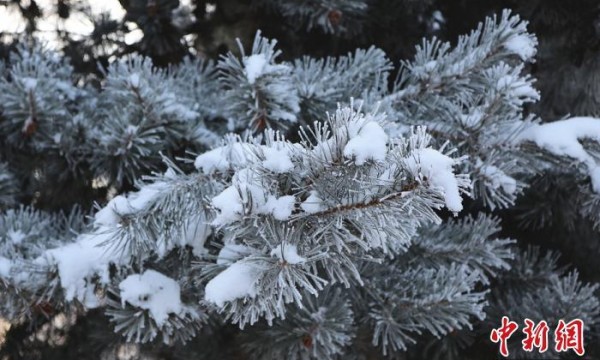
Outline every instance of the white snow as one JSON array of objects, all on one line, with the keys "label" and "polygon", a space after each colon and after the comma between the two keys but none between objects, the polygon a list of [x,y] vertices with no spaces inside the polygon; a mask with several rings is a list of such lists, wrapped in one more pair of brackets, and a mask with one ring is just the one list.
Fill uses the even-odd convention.
[{"label": "white snow", "polygon": [[25,77],[21,80],[26,91],[31,91],[35,89],[37,85],[37,79],[29,77]]},{"label": "white snow", "polygon": [[271,251],[271,256],[276,256],[282,261],[284,261],[290,264],[297,264],[304,263],[306,259],[298,254],[296,245],[283,242],[278,246]]},{"label": "white snow", "polygon": [[239,220],[243,213],[243,206],[242,199],[237,188],[233,186],[230,186],[212,199],[212,204],[219,212],[213,221],[213,225],[224,225]]},{"label": "white snow", "polygon": [[511,36],[504,44],[504,47],[509,51],[519,56],[521,60],[526,61],[532,58],[536,54],[537,40],[534,36],[527,34],[519,34]]},{"label": "white snow", "polygon": [[558,156],[567,156],[575,159],[583,163],[587,166],[588,173],[591,178],[592,186],[595,192],[600,193],[600,166],[593,157],[587,152],[579,141],[582,139],[590,139],[600,142],[600,119],[588,117],[576,117],[572,118],[543,124],[530,127],[520,137],[521,141],[529,140],[535,143],[540,147]]},{"label": "white snow", "polygon": [[96,230],[92,233],[80,235],[77,241],[57,248],[48,250],[37,260],[56,265],[58,269],[61,285],[64,290],[65,300],[70,301],[76,298],[88,307],[98,306],[99,304],[94,294],[94,284],[90,281],[95,275],[99,276],[100,283],[108,283],[108,267],[110,263],[119,263],[126,260],[111,248],[106,247],[106,242],[110,240],[112,228],[119,226],[120,215],[130,214],[145,209],[153,203],[165,187],[165,182],[156,182],[126,196],[120,195],[114,198],[102,209],[96,213],[95,218]]},{"label": "white snow", "polygon": [[359,122],[349,124],[349,133],[350,139],[344,148],[344,156],[349,158],[354,157],[356,165],[363,165],[367,160],[382,161],[386,158],[388,137],[383,128],[376,121],[366,121],[362,124]]},{"label": "white snow", "polygon": [[26,234],[19,230],[14,231],[16,230],[10,229],[7,233],[8,238],[13,244],[18,245],[22,243],[22,242],[27,236]]},{"label": "white snow", "polygon": [[236,244],[225,244],[223,248],[219,252],[216,263],[222,265],[231,264],[244,257],[252,253],[252,248],[244,245]]},{"label": "white snow", "polygon": [[266,72],[268,67],[268,61],[264,54],[254,54],[242,59],[245,66],[245,72],[249,83],[254,84],[257,78],[258,78]]},{"label": "white snow", "polygon": [[134,73],[129,76],[129,82],[133,87],[137,88],[139,87],[140,79],[140,75],[136,73]]},{"label": "white snow", "polygon": [[431,148],[424,148],[420,149],[415,149],[408,157],[404,159],[407,167],[413,174],[421,174],[426,177],[429,182],[433,187],[441,189],[444,195],[446,207],[453,212],[460,212],[462,209],[462,200],[459,189],[458,182],[453,171],[453,166],[455,162],[453,159]]},{"label": "white snow", "polygon": [[166,184],[162,182],[156,182],[149,185],[143,187],[138,191],[128,195],[128,199],[129,205],[133,212],[141,211],[149,207],[155,201],[162,191],[166,188]]},{"label": "white snow", "polygon": [[322,200],[319,196],[317,191],[311,191],[310,195],[309,196],[300,206],[304,212],[308,213],[310,214],[319,212],[323,210],[324,208]]},{"label": "white snow", "polygon": [[4,257],[0,256],[0,277],[6,278],[10,277],[10,270],[12,266],[12,261]]},{"label": "white snow", "polygon": [[131,210],[128,207],[128,201],[126,197],[122,195],[118,195],[109,201],[107,205],[96,213],[94,217],[95,219],[95,223],[99,225],[114,225],[118,224],[119,220],[119,214],[123,211],[127,212]]},{"label": "white snow", "polygon": [[90,234],[79,237],[78,241],[61,247],[49,250],[45,253],[49,262],[57,265],[61,284],[64,290],[65,300],[70,301],[76,298],[83,302],[90,293],[88,287],[94,287],[86,281],[97,273],[100,277],[100,281],[104,283],[108,283],[108,266],[111,261],[117,262],[118,257],[100,246],[108,237],[97,234]]},{"label": "white snow", "polygon": [[268,147],[264,147],[263,152],[265,156],[265,159],[262,164],[267,169],[273,172],[278,173],[286,173],[293,169],[294,166],[291,160],[287,151]]},{"label": "white snow", "polygon": [[176,281],[154,270],[147,270],[142,274],[136,274],[130,275],[119,284],[119,288],[123,308],[126,302],[136,307],[148,310],[152,317],[156,322],[158,326],[162,326],[168,318],[170,314],[180,314],[182,311],[182,305],[180,297],[180,286]]},{"label": "white snow", "polygon": [[277,197],[268,193],[268,190],[264,188],[261,182],[260,174],[249,168],[244,168],[236,172],[232,178],[232,185],[228,187],[212,199],[212,204],[219,212],[211,224],[218,226],[225,225],[240,220],[244,215],[257,214],[270,214],[279,220],[287,220],[291,214],[294,208],[295,200],[294,196],[287,196]]},{"label": "white snow", "polygon": [[239,298],[250,297],[255,297],[257,293],[256,284],[260,276],[258,269],[249,264],[238,261],[230,266],[207,283],[205,290],[205,300],[214,303],[221,308],[226,301],[231,301]]},{"label": "white snow", "polygon": [[145,209],[152,204],[166,187],[165,182],[156,182],[142,187],[139,191],[130,193],[126,195],[119,195],[110,200],[106,206],[95,214],[95,225],[114,226],[118,225],[120,219],[120,215],[127,215],[135,213]]},{"label": "white snow", "polygon": [[205,218],[204,214],[200,214],[202,215],[192,217],[187,223],[184,234],[185,236],[184,241],[184,245],[188,245],[192,247],[192,251],[194,255],[199,256],[206,252],[204,246],[206,239],[211,235],[212,229],[210,225]]},{"label": "white snow", "polygon": [[509,176],[497,167],[492,165],[485,165],[480,168],[481,174],[485,176],[491,185],[495,189],[502,188],[506,194],[514,195],[517,190],[517,183],[515,179]]},{"label": "white snow", "polygon": [[[165,187],[165,182],[157,182],[143,187],[137,192],[131,193],[127,196],[118,196],[112,199],[107,206],[98,212],[95,217],[96,230],[92,233],[80,235],[77,241],[57,248],[47,250],[37,261],[56,265],[58,269],[61,285],[64,290],[65,300],[70,301],[77,299],[89,308],[100,305],[94,293],[94,285],[91,281],[94,276],[99,276],[99,281],[105,284],[109,282],[109,273],[108,268],[110,263],[118,264],[128,260],[105,244],[110,240],[112,228],[119,226],[119,214],[128,214],[148,208]],[[196,245],[201,247],[207,233],[202,231],[198,231],[181,241]]]},{"label": "white snow", "polygon": [[227,159],[223,153],[223,149],[224,148],[221,147],[208,151],[196,157],[194,164],[197,169],[201,169],[204,174],[211,174],[217,171],[223,171],[229,169],[230,165],[229,161]]},{"label": "white snow", "polygon": [[251,160],[257,158],[253,151],[256,145],[245,143],[236,142],[231,144],[225,145],[206,152],[197,157],[194,164],[197,169],[201,169],[204,174],[208,175],[218,171],[223,172],[232,168],[233,167],[241,167],[247,164]]},{"label": "white snow", "polygon": [[289,195],[278,197],[266,194],[266,190],[250,183],[234,183],[234,185],[227,188],[212,199],[212,204],[219,212],[211,224],[216,225],[223,225],[240,220],[244,213],[244,204],[252,204],[252,213],[257,214],[271,214],[276,220],[286,220],[290,217],[295,205],[295,197]]},{"label": "white snow", "polygon": [[103,305],[104,301],[103,301],[95,295],[95,290],[94,286],[87,286],[85,289],[85,293],[80,300],[86,309],[92,309],[97,308]]},{"label": "white snow", "polygon": [[258,174],[247,167],[236,172],[232,178],[231,185],[212,199],[212,204],[219,212],[213,221],[213,225],[224,225],[241,219],[244,214],[244,205],[252,205],[251,212],[260,212],[267,200],[266,190],[260,186],[254,184],[260,184],[260,179]]},{"label": "white snow", "polygon": [[271,213],[275,219],[283,221],[289,219],[293,210],[294,210],[295,200],[294,196],[284,196],[277,198],[270,196],[265,205],[264,211],[267,213]]}]

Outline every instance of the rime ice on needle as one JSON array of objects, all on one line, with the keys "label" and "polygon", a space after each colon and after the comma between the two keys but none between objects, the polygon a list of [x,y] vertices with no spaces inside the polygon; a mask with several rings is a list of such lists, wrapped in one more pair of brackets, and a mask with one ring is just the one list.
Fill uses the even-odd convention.
[{"label": "rime ice on needle", "polygon": [[297,246],[296,245],[283,242],[271,251],[271,256],[275,256],[280,259],[280,260],[290,264],[297,264],[305,262],[306,258],[303,257],[298,254]]},{"label": "rime ice on needle", "polygon": [[504,44],[504,47],[508,50],[518,55],[523,61],[527,60],[531,58],[535,55],[537,46],[537,39],[533,36],[529,34],[515,34],[508,39]]}]

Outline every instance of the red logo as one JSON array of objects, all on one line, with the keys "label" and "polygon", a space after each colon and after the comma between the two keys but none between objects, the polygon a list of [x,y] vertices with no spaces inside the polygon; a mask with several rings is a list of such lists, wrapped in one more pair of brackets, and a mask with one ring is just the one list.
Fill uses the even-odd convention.
[{"label": "red logo", "polygon": [[496,343],[500,342],[500,353],[505,357],[509,356],[507,341],[518,328],[517,322],[510,321],[508,317],[504,316],[502,318],[502,326],[497,329],[493,329],[490,335],[490,338],[492,342]]},{"label": "red logo", "polygon": [[579,319],[575,319],[566,324],[561,318],[554,333],[556,346],[555,349],[558,352],[563,352],[572,349],[577,355],[582,356],[585,352],[583,342],[583,321]]},{"label": "red logo", "polygon": [[525,333],[526,337],[522,342],[523,350],[530,352],[533,351],[533,347],[538,348],[540,353],[544,353],[548,348],[548,336],[549,328],[545,320],[540,321],[537,325],[530,319],[526,318],[524,321],[526,326],[523,330],[523,333]]},{"label": "red logo", "polygon": [[[583,333],[584,329],[584,325],[583,321],[579,319],[575,319],[567,323],[561,319],[558,324],[554,332],[555,352],[564,352],[572,350],[579,356],[583,356],[585,352],[583,341],[584,337]],[[522,350],[530,352],[536,349],[541,353],[546,352],[549,346],[548,341],[549,327],[546,321],[542,320],[537,324],[529,318],[524,319],[525,326],[522,331],[526,335],[522,342]],[[506,316],[502,316],[501,327],[492,329],[490,336],[490,340],[495,343],[499,343],[499,352],[504,357],[508,357],[509,353],[508,348],[508,340],[519,327],[517,323],[511,320]]]}]

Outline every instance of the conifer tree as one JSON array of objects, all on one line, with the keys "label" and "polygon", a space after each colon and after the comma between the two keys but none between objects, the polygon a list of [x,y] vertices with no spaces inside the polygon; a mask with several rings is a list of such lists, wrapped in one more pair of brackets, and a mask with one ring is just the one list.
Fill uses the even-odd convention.
[{"label": "conifer tree", "polygon": [[[285,55],[276,40],[256,31],[253,42],[236,41],[237,48],[213,60],[187,57],[182,35],[192,26],[181,19],[194,13],[173,1],[124,1],[128,17],[145,33],[135,52],[116,59],[93,73],[83,74],[63,54],[36,41],[22,42],[0,66],[0,316],[12,324],[0,353],[8,358],[78,357],[317,359],[357,358],[476,358],[496,356],[498,349],[488,338],[505,315],[523,326],[525,319],[547,322],[553,330],[561,320],[583,319],[587,355],[599,356],[600,302],[596,263],[582,268],[565,263],[549,246],[532,246],[527,233],[560,227],[558,242],[571,242],[569,230],[585,232],[589,248],[598,250],[600,120],[583,113],[556,121],[537,117],[534,104],[544,101],[530,72],[540,42],[520,17],[508,10],[489,17],[452,44],[435,37],[423,39],[411,58],[398,62],[375,46],[326,57]],[[370,1],[260,1],[251,1],[251,10],[292,20],[295,31],[318,32],[348,40],[371,28],[366,15],[376,7]],[[510,340],[511,358],[567,357],[572,353],[521,351],[521,332]],[[426,21],[432,29],[441,26],[444,17],[432,12]]]}]

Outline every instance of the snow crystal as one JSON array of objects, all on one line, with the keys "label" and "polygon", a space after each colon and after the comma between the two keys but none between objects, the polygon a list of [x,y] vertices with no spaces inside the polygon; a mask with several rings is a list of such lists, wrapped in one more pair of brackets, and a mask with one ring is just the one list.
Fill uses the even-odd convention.
[{"label": "snow crystal", "polygon": [[[344,155],[347,157],[355,157],[355,165],[362,165],[368,160],[383,161],[387,153],[387,146],[388,136],[380,125],[376,122],[372,121],[368,121],[361,125],[355,124],[350,124],[349,131],[350,139],[344,148]],[[360,129],[352,129],[358,125]]]},{"label": "snow crystal", "polygon": [[177,28],[183,31],[189,27],[196,22],[196,18],[193,13],[192,9],[189,5],[181,4],[179,6],[171,11],[171,23]]},{"label": "snow crystal", "polygon": [[252,249],[248,246],[237,244],[225,244],[223,248],[219,252],[216,263],[222,265],[231,264],[240,259],[252,253]]},{"label": "snow crystal", "polygon": [[521,79],[515,76],[509,75],[505,75],[500,78],[497,83],[497,90],[509,89],[511,95],[520,98],[528,98],[534,100],[540,100],[540,95],[538,91],[534,89],[530,82]]},{"label": "snow crystal", "polygon": [[470,128],[474,128],[478,126],[481,122],[484,117],[485,113],[479,108],[475,108],[471,113],[467,114],[462,114],[460,117],[460,121],[465,127]]},{"label": "snow crystal", "polygon": [[491,185],[495,189],[502,188],[506,194],[514,195],[517,190],[517,184],[515,179],[509,176],[497,167],[492,165],[485,165],[481,167],[480,172],[487,178]]},{"label": "snow crystal", "polygon": [[263,150],[266,159],[262,163],[265,168],[273,172],[278,173],[284,173],[288,172],[293,169],[294,166],[290,159],[288,152],[284,150],[279,150],[273,148],[265,147]]},{"label": "snow crystal", "polygon": [[587,152],[579,141],[581,139],[591,139],[600,142],[600,119],[588,117],[576,117],[568,119],[534,126],[527,129],[521,136],[521,141],[528,140],[534,142],[538,146],[558,156],[567,156],[578,160],[586,165],[592,182],[592,186],[595,192],[600,193],[600,166],[592,156]]},{"label": "snow crystal", "polygon": [[298,254],[297,250],[297,246],[292,244],[286,243],[285,242],[274,248],[271,252],[271,256],[276,256],[282,261],[284,261],[290,264],[297,264],[302,263],[306,261],[306,259]]},{"label": "snow crystal", "polygon": [[[337,155],[336,151],[333,150],[337,148],[337,138],[333,137],[323,141],[321,141],[314,146],[311,151],[313,155],[317,158],[322,162],[330,162],[334,161]],[[306,165],[310,165],[311,161],[310,157],[305,157],[304,161]]]},{"label": "snow crystal", "polygon": [[199,113],[193,110],[182,104],[176,103],[171,104],[167,105],[162,109],[165,114],[172,115],[178,117],[182,120],[192,121],[201,115]]},{"label": "snow crystal", "polygon": [[227,301],[231,301],[239,298],[250,297],[255,297],[257,293],[256,284],[261,273],[256,268],[249,264],[238,261],[230,266],[207,283],[205,290],[205,300],[213,303],[220,307]]},{"label": "snow crystal", "polygon": [[180,296],[180,286],[176,281],[160,273],[153,270],[146,270],[142,275],[138,274],[130,275],[119,284],[119,288],[123,308],[126,302],[136,307],[148,310],[152,317],[156,322],[158,326],[162,326],[169,316],[169,314],[179,314],[183,311]]},{"label": "snow crystal", "polygon": [[67,98],[71,100],[75,100],[77,97],[79,93],[79,89],[73,85],[70,81],[56,81],[56,79],[53,79],[53,85],[63,93]]},{"label": "snow crystal", "polygon": [[427,72],[432,72],[438,65],[437,61],[433,60],[431,60],[424,64],[424,67]]},{"label": "snow crystal", "polygon": [[524,61],[528,60],[536,54],[537,40],[535,37],[527,34],[519,34],[511,36],[504,44],[504,47],[509,51],[517,55]]},{"label": "snow crystal", "polygon": [[[130,125],[132,124],[128,125],[125,131],[125,132],[128,136],[132,136],[136,134],[138,131],[139,127],[134,125]],[[131,140],[130,142],[129,140],[127,148],[131,148],[132,144]]]},{"label": "snow crystal", "polygon": [[129,82],[133,87],[138,88],[139,86],[140,78],[139,74],[135,73],[129,76]]},{"label": "snow crystal", "polygon": [[264,54],[255,54],[244,58],[243,62],[245,66],[245,72],[249,83],[254,84],[257,78],[258,78],[265,72],[268,65],[268,61]]},{"label": "snow crystal", "polygon": [[271,213],[275,219],[283,221],[289,219],[294,208],[295,204],[295,200],[294,196],[284,196],[277,198],[270,196],[263,210],[266,213]]},{"label": "snow crystal", "polygon": [[26,77],[21,80],[26,91],[31,91],[35,89],[37,85],[37,79],[28,77]]},{"label": "snow crystal", "polygon": [[0,277],[7,278],[10,276],[10,270],[12,266],[12,261],[4,257],[0,256]]},{"label": "snow crystal", "polygon": [[324,207],[322,203],[322,199],[319,197],[317,192],[312,190],[309,196],[300,206],[306,213],[316,213],[321,211],[325,208]]},{"label": "snow crystal", "polygon": [[459,189],[457,180],[453,172],[453,166],[455,162],[453,159],[431,148],[413,150],[412,154],[405,159],[405,164],[412,173],[416,174],[420,173],[427,178],[430,184],[443,190],[446,206],[450,210],[454,212],[458,212],[462,210],[462,200]]},{"label": "snow crystal", "polygon": [[514,80],[514,76],[509,75],[505,75],[501,77],[500,77],[498,81],[497,80],[496,89],[498,90],[502,90],[506,88],[510,87],[510,86]]},{"label": "snow crystal", "polygon": [[440,23],[445,23],[446,21],[445,17],[443,15],[439,10],[435,10],[434,12],[433,10],[432,17],[433,19]]},{"label": "snow crystal", "polygon": [[7,234],[8,238],[13,244],[17,245],[22,243],[22,242],[27,236],[26,234],[19,230],[16,231],[11,229]]}]

